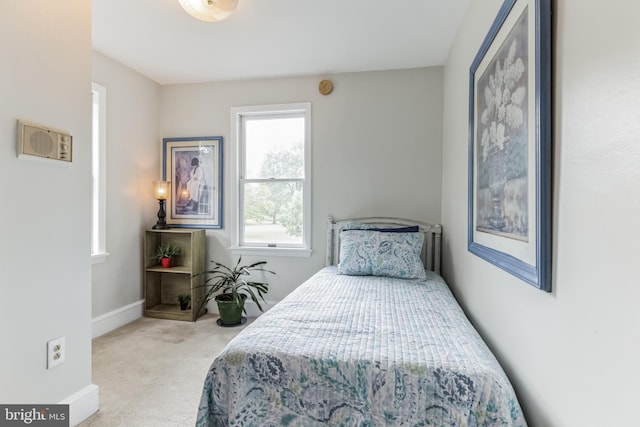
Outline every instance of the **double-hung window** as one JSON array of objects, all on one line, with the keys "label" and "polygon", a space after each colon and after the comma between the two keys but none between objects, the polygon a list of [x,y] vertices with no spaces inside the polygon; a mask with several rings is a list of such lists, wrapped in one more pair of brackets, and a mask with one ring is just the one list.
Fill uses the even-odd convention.
[{"label": "double-hung window", "polygon": [[311,252],[310,238],[311,220],[310,125],[310,103],[232,108],[232,140],[235,144],[235,190],[236,198],[232,238],[232,252],[242,254],[282,255],[287,256],[309,256]]}]

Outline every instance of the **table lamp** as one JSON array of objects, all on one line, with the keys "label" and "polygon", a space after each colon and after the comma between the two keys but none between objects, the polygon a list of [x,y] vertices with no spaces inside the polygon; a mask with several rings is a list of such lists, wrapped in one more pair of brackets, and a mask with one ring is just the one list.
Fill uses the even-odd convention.
[{"label": "table lamp", "polygon": [[166,224],[165,220],[166,216],[165,207],[166,200],[168,195],[170,186],[170,182],[166,181],[154,181],[154,197],[158,200],[159,204],[159,210],[157,214],[158,219],[156,225],[153,226],[152,229],[170,229],[171,227]]}]

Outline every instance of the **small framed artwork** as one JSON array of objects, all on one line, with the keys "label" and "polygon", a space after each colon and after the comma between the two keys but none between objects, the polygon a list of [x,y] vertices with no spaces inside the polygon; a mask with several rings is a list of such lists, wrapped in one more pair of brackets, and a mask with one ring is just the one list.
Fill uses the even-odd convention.
[{"label": "small framed artwork", "polygon": [[551,0],[505,0],[470,68],[468,191],[468,247],[469,251],[541,290],[551,291],[552,208],[551,73]]},{"label": "small framed artwork", "polygon": [[167,214],[166,223],[174,227],[201,228],[222,228],[222,137],[191,137],[187,138],[163,138],[163,180],[170,181],[171,185],[170,195],[167,200]]}]

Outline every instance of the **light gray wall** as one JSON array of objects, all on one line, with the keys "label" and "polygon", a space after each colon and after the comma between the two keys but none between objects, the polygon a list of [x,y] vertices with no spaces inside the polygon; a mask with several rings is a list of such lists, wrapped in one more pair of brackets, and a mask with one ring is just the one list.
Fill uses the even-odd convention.
[{"label": "light gray wall", "polygon": [[554,23],[554,196],[553,293],[543,293],[467,252],[467,140],[469,67],[501,4],[502,0],[480,0],[471,2],[444,71],[443,219],[445,234],[445,273],[462,305],[500,359],[514,383],[531,426],[624,426],[637,424],[637,413],[640,342],[640,298],[638,254],[640,203],[640,57],[637,53],[640,31],[636,21],[640,11],[639,3],[615,0],[606,3],[569,0],[555,2]]},{"label": "light gray wall", "polygon": [[[208,232],[208,258],[228,262],[231,258],[227,249],[230,243],[229,219],[232,214],[229,195],[231,179],[229,164],[231,151],[230,130],[230,107],[299,102],[312,102],[312,174],[313,180],[312,215],[312,235],[313,253],[311,258],[292,258],[268,257],[268,266],[277,272],[267,299],[277,302],[323,266],[325,257],[325,225],[328,214],[338,218],[358,216],[400,216],[439,223],[441,207],[442,67],[400,71],[340,74],[335,75],[168,86],[162,86],[162,108],[161,117],[163,138],[219,135],[224,137],[224,188],[223,215],[224,229]],[[331,78],[335,90],[328,96],[319,95],[317,88],[321,78]]]},{"label": "light gray wall", "polygon": [[[40,0],[3,2],[0,17],[0,89],[0,178],[1,199],[0,222],[3,226],[0,249],[0,362],[0,403],[56,403],[91,385],[91,280],[90,261],[91,119],[91,4],[85,1],[52,2]],[[63,165],[53,162],[23,160],[16,157],[16,122],[19,118],[67,131],[73,135],[73,163]],[[66,336],[66,362],[52,369],[46,370],[46,341]]]},{"label": "light gray wall", "polygon": [[92,314],[95,318],[136,302],[143,298],[142,279],[142,260],[143,230],[156,223],[157,201],[153,198],[152,181],[161,178],[160,169],[160,86],[146,77],[101,54],[93,52],[93,81],[107,88],[107,237],[107,250],[110,254],[104,263],[92,265]]}]

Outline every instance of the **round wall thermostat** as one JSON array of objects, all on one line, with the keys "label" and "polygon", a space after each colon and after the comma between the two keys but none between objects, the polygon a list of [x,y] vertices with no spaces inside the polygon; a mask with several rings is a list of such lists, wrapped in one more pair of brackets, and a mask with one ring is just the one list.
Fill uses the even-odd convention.
[{"label": "round wall thermostat", "polygon": [[333,89],[333,85],[331,81],[329,80],[322,80],[319,84],[318,91],[319,89],[320,94],[325,95],[327,95],[331,93]]}]

